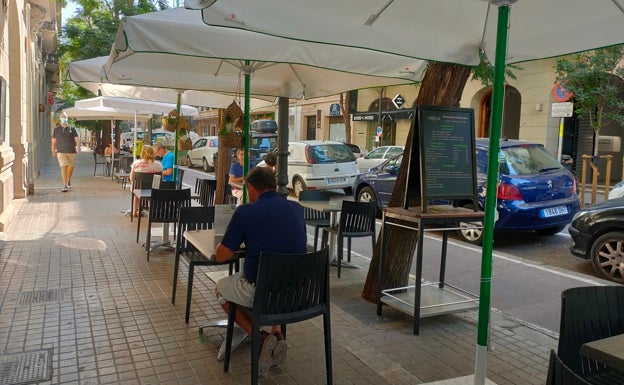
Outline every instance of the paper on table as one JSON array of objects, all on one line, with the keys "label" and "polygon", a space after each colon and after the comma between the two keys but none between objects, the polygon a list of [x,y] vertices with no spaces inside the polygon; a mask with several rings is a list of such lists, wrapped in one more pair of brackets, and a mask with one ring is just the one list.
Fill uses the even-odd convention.
[{"label": "paper on table", "polygon": [[227,227],[229,223],[235,208],[230,205],[215,205],[215,219],[213,224],[213,228],[216,234],[224,234]]}]

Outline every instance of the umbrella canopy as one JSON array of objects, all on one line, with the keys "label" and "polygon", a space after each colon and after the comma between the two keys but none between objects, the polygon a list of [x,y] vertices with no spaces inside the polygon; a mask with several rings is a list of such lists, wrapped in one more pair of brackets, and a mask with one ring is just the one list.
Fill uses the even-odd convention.
[{"label": "umbrella canopy", "polygon": [[[181,103],[194,106],[201,106],[219,108],[226,108],[236,98],[236,94],[223,94],[205,91],[189,90],[125,85],[106,83],[101,74],[103,65],[108,61],[108,55],[69,63],[66,78],[73,81],[97,95],[112,97],[131,98],[169,103],[177,103],[178,94],[181,94]],[[269,101],[254,98],[250,99],[250,109],[255,110],[267,107],[274,104],[275,97],[268,97]]]},{"label": "umbrella canopy", "polygon": [[252,78],[249,91],[254,97],[266,97],[311,98],[333,95],[346,90],[413,83],[419,81],[427,62],[410,58],[324,44],[299,42],[250,32],[208,26],[202,22],[200,12],[181,8],[175,8],[124,18],[121,23],[109,60],[105,67],[104,77],[109,83],[191,90],[207,90],[241,94],[246,91],[242,80],[243,74],[250,74]]},{"label": "umbrella canopy", "polygon": [[71,107],[63,110],[67,115],[70,118],[77,120],[134,120],[136,116],[137,120],[147,120],[153,117],[151,113],[146,114],[142,113],[136,114],[132,111],[126,110],[120,110],[115,108],[105,107],[81,108]]},{"label": "umbrella canopy", "polygon": [[[378,51],[435,61],[471,65],[479,64],[479,49],[483,50],[493,63],[496,49],[498,4],[512,4],[506,52],[507,64],[550,57],[622,43],[624,39],[624,2],[620,0],[505,0],[466,1],[462,0],[421,0],[417,2],[386,0],[344,0],[339,2],[328,0],[310,2],[305,0],[227,1],[205,2],[201,0],[185,0],[185,7],[193,9],[204,8],[202,16],[205,23],[265,33],[270,35],[345,46],[366,48]],[[292,9],[296,12],[306,17],[293,17]]]},{"label": "umbrella canopy", "polygon": [[[492,264],[492,245],[496,206],[496,191],[498,179],[498,157],[503,109],[505,70],[507,64],[556,56],[624,43],[624,3],[620,0],[488,0],[476,1],[454,0],[421,0],[417,2],[388,0],[347,0],[341,1],[265,0],[261,2],[243,1],[185,0],[186,8],[203,8],[202,17],[207,24],[259,32],[269,35],[349,47],[356,47],[434,61],[471,65],[479,64],[479,53],[483,51],[494,66],[494,77],[483,242],[477,346],[474,383],[485,384]],[[306,17],[293,17],[292,10]]]},{"label": "umbrella canopy", "polygon": [[[75,102],[75,108],[108,108],[123,111],[136,111],[141,114],[168,114],[171,110],[176,109],[176,104],[169,103],[155,102],[146,100],[100,96],[92,98],[80,100]],[[186,116],[196,116],[198,113],[198,108],[186,105],[180,105],[180,114]]]}]

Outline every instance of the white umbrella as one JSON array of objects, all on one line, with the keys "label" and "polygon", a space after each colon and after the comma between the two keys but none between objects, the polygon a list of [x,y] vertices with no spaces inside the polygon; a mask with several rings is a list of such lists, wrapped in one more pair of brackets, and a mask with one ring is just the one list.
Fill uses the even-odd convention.
[{"label": "white umbrella", "polygon": [[[146,100],[100,96],[92,98],[75,101],[75,108],[109,108],[122,111],[136,111],[140,114],[168,114],[171,110],[176,108],[176,104],[170,103],[157,102]],[[185,105],[180,105],[180,114],[184,116],[196,116],[199,112],[196,107]]]},{"label": "white umbrella", "polygon": [[309,1],[303,0],[224,1],[208,0],[185,0],[186,8],[203,8],[203,19],[207,24],[249,30],[302,41],[311,41],[349,47],[358,47],[416,58],[469,65],[479,64],[479,52],[483,51],[495,66],[492,107],[483,243],[475,383],[485,383],[491,281],[492,245],[498,174],[497,160],[502,122],[505,68],[507,64],[550,57],[624,43],[624,3],[620,0],[472,0],[424,0],[414,1],[376,0]]},{"label": "white umbrella", "polygon": [[[275,96],[294,98],[312,98],[331,95],[348,90],[361,88],[414,83],[419,80],[426,67],[425,61],[353,48],[340,47],[324,44],[301,42],[239,30],[208,26],[201,21],[200,12],[178,8],[163,11],[128,17],[122,20],[108,63],[104,67],[104,78],[111,83],[197,90],[209,89],[218,92],[245,93],[244,113],[245,147],[249,148],[249,98]],[[245,159],[245,169],[248,163]]]},{"label": "white umbrella", "polygon": [[63,110],[68,116],[70,118],[77,120],[103,120],[107,119],[114,120],[132,120],[136,118],[139,120],[146,120],[150,119],[152,115],[151,113],[145,114],[137,114],[133,111],[125,110],[121,110],[113,108],[81,108],[71,107]]},{"label": "white umbrella", "polygon": [[[108,55],[69,63],[66,77],[97,95],[112,97],[130,98],[170,103],[177,103],[178,94],[181,94],[181,103],[193,106],[201,106],[219,108],[226,108],[238,96],[234,94],[226,94],[204,91],[139,86],[125,85],[107,83],[101,75],[103,65],[108,61]],[[269,97],[265,100],[251,98],[250,103],[250,109],[255,110],[273,105],[276,97]]]}]

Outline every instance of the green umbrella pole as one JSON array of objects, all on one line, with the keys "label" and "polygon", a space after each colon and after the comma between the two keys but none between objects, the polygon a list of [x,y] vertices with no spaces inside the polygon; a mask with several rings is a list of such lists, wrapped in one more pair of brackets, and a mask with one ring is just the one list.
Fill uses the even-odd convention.
[{"label": "green umbrella pole", "polygon": [[500,137],[502,122],[506,58],[506,46],[510,4],[516,0],[508,0],[498,1],[494,0],[493,4],[498,5],[497,39],[495,60],[490,133],[484,223],[482,249],[482,258],[480,287],[477,344],[474,383],[481,385],[485,384],[487,360],[487,348],[489,325],[492,265],[493,233],[494,229],[497,195],[498,171],[499,167],[498,156],[500,149]]},{"label": "green umbrella pole", "polygon": [[[250,116],[249,118],[250,111],[249,107],[250,99],[250,82],[251,68],[250,61],[246,59],[244,69],[244,134],[243,138],[244,142],[243,149],[244,147],[244,176],[246,177],[249,171],[249,160],[250,138]],[[243,195],[242,200],[243,204],[247,203],[247,192],[246,183],[243,182]]]}]

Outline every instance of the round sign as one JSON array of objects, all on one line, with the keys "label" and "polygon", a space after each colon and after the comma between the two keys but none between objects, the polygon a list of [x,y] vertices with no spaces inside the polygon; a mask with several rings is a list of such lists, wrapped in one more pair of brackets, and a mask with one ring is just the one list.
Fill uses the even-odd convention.
[{"label": "round sign", "polygon": [[565,88],[560,82],[557,82],[553,87],[552,92],[555,99],[560,102],[566,102],[570,100],[573,96],[573,93]]},{"label": "round sign", "polygon": [[382,127],[377,127],[377,128],[376,132],[377,136],[381,136],[382,134]]}]

